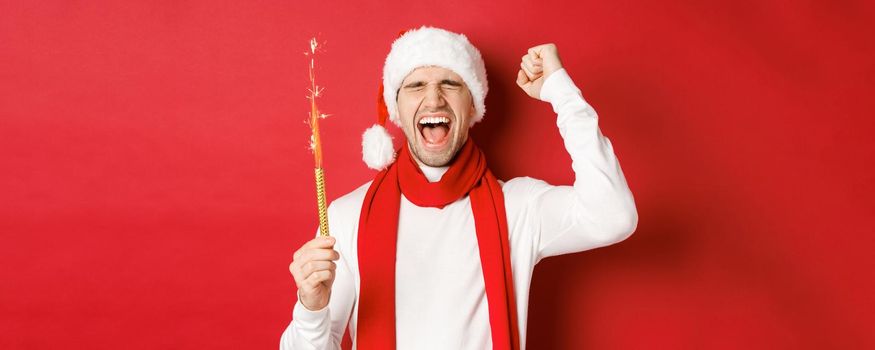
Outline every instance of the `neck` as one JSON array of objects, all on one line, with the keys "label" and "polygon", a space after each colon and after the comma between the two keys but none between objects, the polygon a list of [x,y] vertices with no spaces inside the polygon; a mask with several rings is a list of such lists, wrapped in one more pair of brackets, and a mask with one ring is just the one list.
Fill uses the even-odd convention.
[{"label": "neck", "polygon": [[449,168],[449,166],[434,167],[430,166],[417,162],[422,172],[428,180],[430,182],[435,182],[439,181]]}]

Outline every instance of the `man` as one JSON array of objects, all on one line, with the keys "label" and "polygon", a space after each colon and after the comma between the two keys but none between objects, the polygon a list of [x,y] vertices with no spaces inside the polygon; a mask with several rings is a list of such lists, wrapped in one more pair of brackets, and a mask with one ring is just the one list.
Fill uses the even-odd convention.
[{"label": "man", "polygon": [[533,46],[523,57],[516,82],[527,95],[551,103],[576,176],[574,186],[554,186],[532,178],[516,178],[501,184],[489,171],[482,153],[467,135],[470,127],[483,118],[488,87],[482,57],[464,36],[436,28],[424,27],[407,32],[394,42],[384,67],[383,98],[390,120],[402,128],[407,142],[395,155],[383,127],[370,128],[365,134],[364,157],[369,166],[382,170],[373,181],[334,201],[328,208],[332,237],[312,239],[295,252],[290,269],[299,291],[293,314],[293,320],[282,336],[280,349],[338,349],[347,324],[355,347],[359,349],[525,349],[528,291],[535,264],[545,257],[576,252],[616,243],[631,235],[638,223],[634,200],[608,139],[600,133],[596,112],[587,104],[561,64],[555,44]]}]

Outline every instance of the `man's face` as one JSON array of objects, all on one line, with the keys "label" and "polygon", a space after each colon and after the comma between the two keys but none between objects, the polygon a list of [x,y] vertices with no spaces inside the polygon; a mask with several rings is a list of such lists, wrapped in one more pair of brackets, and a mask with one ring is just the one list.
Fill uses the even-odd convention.
[{"label": "man's face", "polygon": [[475,112],[472,95],[461,77],[449,69],[434,66],[418,67],[405,78],[398,93],[397,105],[402,129],[406,137],[413,155],[419,162],[429,166],[443,166],[450,162],[467,139],[470,121]]}]

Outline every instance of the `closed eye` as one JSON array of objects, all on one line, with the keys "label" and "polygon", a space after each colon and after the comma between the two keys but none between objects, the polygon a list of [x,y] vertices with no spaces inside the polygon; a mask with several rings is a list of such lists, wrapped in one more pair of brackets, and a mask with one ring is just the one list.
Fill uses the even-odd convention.
[{"label": "closed eye", "polygon": [[[416,91],[421,89],[428,85],[425,81],[414,81],[403,86],[404,90]],[[440,82],[440,85],[444,88],[458,89],[463,87],[463,83],[453,80],[449,79],[445,79]]]},{"label": "closed eye", "polygon": [[441,81],[441,85],[456,88],[460,88],[464,85],[462,83],[454,80],[446,79]]},{"label": "closed eye", "polygon": [[426,84],[426,83],[422,81],[415,81],[417,82],[412,82],[408,84],[403,87],[405,89],[412,89],[421,88],[427,85]]}]

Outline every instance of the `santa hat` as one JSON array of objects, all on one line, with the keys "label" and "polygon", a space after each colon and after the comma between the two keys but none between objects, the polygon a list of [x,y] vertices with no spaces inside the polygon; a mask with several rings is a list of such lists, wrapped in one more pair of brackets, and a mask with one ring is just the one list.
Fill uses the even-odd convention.
[{"label": "santa hat", "polygon": [[488,90],[488,85],[484,63],[480,53],[468,40],[464,35],[437,28],[425,26],[402,33],[393,43],[386,59],[383,71],[383,80],[378,98],[378,123],[364,131],[362,146],[363,159],[370,169],[383,170],[394,162],[395,152],[391,137],[384,127],[387,118],[400,128],[400,121],[397,108],[397,94],[405,77],[417,68],[425,66],[439,66],[453,71],[462,78],[472,95],[475,109],[475,113],[471,120],[471,125],[482,120],[485,110],[484,100]]}]

